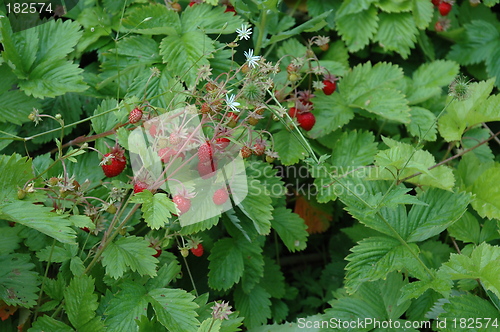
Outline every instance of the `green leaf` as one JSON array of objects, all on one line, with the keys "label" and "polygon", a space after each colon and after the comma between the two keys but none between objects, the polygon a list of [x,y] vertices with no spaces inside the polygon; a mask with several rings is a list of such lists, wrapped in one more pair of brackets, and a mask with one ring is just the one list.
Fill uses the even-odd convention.
[{"label": "green leaf", "polygon": [[432,21],[434,10],[432,2],[425,0],[413,0],[413,6],[412,11],[413,17],[418,29],[422,30],[428,27],[430,22]]},{"label": "green leaf", "polygon": [[225,238],[216,242],[213,247],[208,258],[210,262],[209,265],[208,283],[211,288],[218,290],[226,290],[230,288],[239,281],[243,274],[244,268],[244,260],[234,240],[229,238]]},{"label": "green leaf", "polygon": [[18,189],[24,187],[24,184],[33,177],[32,168],[32,161],[26,157],[22,157],[16,153],[11,156],[5,155],[0,155],[0,169],[3,169],[0,173],[0,186],[2,189],[0,192],[0,203],[7,201],[10,201],[16,198]]},{"label": "green leaf", "polygon": [[414,244],[410,244],[403,246],[399,240],[384,236],[366,238],[351,249],[352,253],[345,258],[349,262],[346,267],[347,272],[345,286],[349,293],[354,293],[365,281],[375,281],[386,277],[390,272],[404,270],[410,271],[413,276],[426,279],[428,278],[421,270],[422,268],[415,255],[419,250],[418,246]]},{"label": "green leaf", "polygon": [[209,65],[208,59],[215,50],[213,45],[213,41],[203,33],[197,30],[185,32],[180,35],[173,35],[165,37],[162,41],[160,47],[160,54],[163,58],[163,62],[166,63],[167,69],[174,73],[182,73],[182,78],[189,86],[195,83],[199,67],[205,65]]},{"label": "green leaf", "polygon": [[197,315],[195,311],[199,306],[193,301],[195,297],[184,290],[180,289],[171,289],[161,288],[153,290],[148,293],[149,297],[149,302],[151,303],[160,323],[170,331],[187,331],[185,332],[197,331],[197,326],[200,324],[196,318]]},{"label": "green leaf", "polygon": [[427,151],[414,149],[411,145],[393,140],[389,138],[383,137],[383,141],[391,148],[380,151],[375,158],[375,164],[380,168],[373,169],[371,175],[378,179],[394,180],[395,176],[399,179],[404,179],[417,173],[423,173],[406,180],[411,183],[430,186],[448,190],[452,188],[455,180],[451,169],[443,165],[429,169],[436,164],[434,156]]},{"label": "green leaf", "polygon": [[94,112],[93,114],[95,117],[91,119],[92,127],[97,133],[102,133],[109,130],[113,129],[118,123],[118,119],[114,111],[118,109],[118,102],[114,99],[104,99]]},{"label": "green leaf", "polygon": [[437,137],[437,119],[435,115],[430,111],[424,108],[418,107],[411,107],[410,113],[411,117],[411,123],[405,124],[409,132],[412,136],[420,138],[423,141],[436,141]]},{"label": "green leaf", "polygon": [[272,228],[276,231],[283,242],[290,252],[304,250],[307,246],[308,233],[306,232],[307,227],[305,224],[304,220],[290,210],[283,207],[278,207],[273,212],[273,218],[271,222]]},{"label": "green leaf", "polygon": [[245,319],[244,320],[245,324],[249,329],[266,323],[268,318],[271,318],[271,308],[270,294],[264,290],[261,286],[257,285],[248,294],[243,291],[241,287],[237,287],[234,294],[235,307]]},{"label": "green leaf", "polygon": [[67,247],[63,247],[56,245],[51,245],[37,252],[36,255],[41,261],[60,263],[70,260],[77,253],[72,253]]},{"label": "green leaf", "polygon": [[146,290],[142,285],[128,281],[122,284],[120,292],[112,298],[107,307],[105,314],[107,317],[105,322],[109,331],[133,331],[137,330],[137,324],[135,320],[140,320],[141,316],[147,316],[148,300]]},{"label": "green leaf", "polygon": [[263,287],[265,291],[267,291],[271,297],[280,299],[280,298],[284,297],[286,293],[284,276],[281,270],[279,265],[277,265],[275,261],[268,257],[264,255],[264,274],[263,278],[260,282],[259,285]]},{"label": "green leaf", "polygon": [[18,248],[21,241],[21,239],[18,234],[20,228],[4,227],[0,227],[0,254],[7,254],[12,252]]},{"label": "green leaf", "polygon": [[0,271],[0,299],[6,303],[4,304],[30,308],[36,305],[39,290],[38,286],[39,282],[38,273],[31,270],[36,266],[31,261],[31,257],[26,254],[13,253],[8,255],[0,255],[0,265],[2,268]]},{"label": "green leaf", "polygon": [[200,30],[208,34],[233,34],[244,23],[242,19],[239,15],[234,15],[231,12],[225,13],[225,9],[222,5],[216,7],[201,3],[199,6],[189,6],[182,12],[181,19],[183,30],[184,32],[191,31]]},{"label": "green leaf", "polygon": [[447,320],[447,327],[439,330],[445,332],[469,331],[472,329],[469,328],[470,322],[477,322],[481,324],[475,325],[473,331],[494,331],[498,330],[500,318],[500,315],[497,309],[488,301],[472,294],[465,294],[463,295],[450,297],[448,302],[443,305],[444,312],[439,314],[438,319],[441,321]]},{"label": "green leaf", "polygon": [[400,54],[403,59],[407,59],[417,40],[416,36],[418,32],[414,19],[411,13],[381,13],[379,16],[379,28],[374,38],[382,47],[384,51],[394,51]]},{"label": "green leaf", "polygon": [[71,223],[67,215],[60,215],[52,211],[53,208],[33,204],[26,201],[16,201],[16,202],[0,205],[0,219],[3,219],[19,223],[23,225],[37,230],[63,243],[74,243],[75,235],[75,231],[70,227]]},{"label": "green leaf", "polygon": [[417,197],[428,206],[417,205],[413,206],[408,214],[408,222],[412,229],[405,241],[412,242],[417,242],[425,240],[435,235],[439,234],[459,219],[465,212],[470,201],[470,195],[464,192],[460,193],[455,193],[435,188],[431,188]]},{"label": "green leaf", "polygon": [[141,209],[144,214],[143,216],[145,221],[150,228],[154,229],[158,229],[164,226],[168,221],[171,216],[170,211],[175,211],[176,207],[172,200],[167,197],[165,193],[158,193],[154,195],[149,191],[142,192],[143,196],[148,196],[143,200]]},{"label": "green leaf", "polygon": [[156,264],[158,260],[152,256],[156,253],[155,249],[149,247],[150,243],[143,238],[134,236],[129,236],[118,239],[114,242],[110,242],[102,254],[102,263],[106,270],[106,274],[111,277],[117,279],[123,276],[124,272],[130,269],[137,272],[142,275],[148,275],[152,277],[156,276]]},{"label": "green leaf", "polygon": [[448,233],[456,239],[460,241],[478,244],[480,243],[480,232],[481,232],[478,220],[477,220],[473,214],[468,211],[467,210],[458,221],[448,227]]},{"label": "green leaf", "polygon": [[274,145],[275,151],[278,153],[281,163],[286,166],[295,164],[299,161],[305,158],[309,155],[300,138],[294,135],[293,133],[286,130],[280,130],[277,134],[273,135],[275,146]]},{"label": "green leaf", "polygon": [[56,332],[72,332],[76,331],[69,326],[62,322],[51,317],[47,315],[42,315],[44,316],[39,316],[32,326],[29,330],[31,332],[43,332],[47,331]]},{"label": "green leaf", "polygon": [[475,195],[475,199],[472,202],[472,206],[478,213],[482,217],[493,218],[500,219],[500,188],[492,183],[499,183],[496,181],[500,181],[500,164],[496,163],[495,166],[488,169],[481,174],[474,182],[470,191]]},{"label": "green leaf", "polygon": [[94,279],[88,276],[80,276],[72,279],[69,285],[64,291],[65,309],[70,321],[75,328],[79,330],[88,323],[96,316],[95,312],[99,306],[97,294],[94,293]]},{"label": "green leaf", "polygon": [[175,34],[181,31],[179,16],[176,12],[167,8],[167,6],[157,3],[151,3],[151,4],[129,8],[126,12],[123,21],[123,27],[128,31],[135,33],[150,35]]},{"label": "green leaf", "polygon": [[271,197],[264,195],[266,189],[258,180],[254,179],[248,182],[248,194],[238,207],[249,219],[251,219],[258,233],[262,235],[265,235],[269,234],[271,227],[272,211],[273,209]]},{"label": "green leaf", "polygon": [[412,74],[413,81],[413,85],[409,93],[408,99],[411,104],[416,104],[427,100],[433,97],[438,96],[442,93],[442,87],[447,86],[455,79],[459,72],[459,67],[457,63],[453,61],[439,60],[436,61],[424,63]]},{"label": "green leaf", "polygon": [[449,105],[444,115],[440,117],[438,123],[440,134],[449,142],[459,140],[466,129],[482,122],[497,121],[500,119],[497,111],[495,111],[500,104],[500,95],[495,95],[488,98],[493,88],[494,82],[492,78],[491,80],[472,83],[470,83],[468,88],[470,92],[470,96],[464,100],[452,100]]},{"label": "green leaf", "polygon": [[[347,11],[339,10],[336,16],[337,30],[340,35],[346,44],[350,52],[355,52],[360,50],[369,44],[370,39],[373,37],[377,30],[379,18],[378,17],[376,8],[374,6],[370,6],[367,10],[349,13]],[[357,1],[350,1],[347,3],[353,3]],[[344,4],[341,9],[345,7]]]},{"label": "green leaf", "polygon": [[251,292],[258,283],[264,274],[264,262],[262,253],[262,249],[257,242],[242,241],[238,241],[237,245],[243,259],[244,265],[244,271],[240,285],[241,285],[243,291],[247,293]]},{"label": "green leaf", "polygon": [[332,158],[332,164],[337,167],[344,168],[348,168],[364,166],[368,165],[372,163],[377,152],[377,144],[374,142],[375,138],[371,132],[354,130],[349,132],[344,132],[342,136],[335,143],[333,147]]},{"label": "green leaf", "polygon": [[310,138],[317,138],[322,137],[342,127],[354,118],[354,113],[340,93],[335,93],[329,96],[322,94],[317,95],[314,99],[314,113],[317,121],[309,133]]},{"label": "green leaf", "polygon": [[479,247],[474,248],[470,256],[463,254],[451,254],[449,262],[443,264],[441,268],[442,272],[447,274],[452,280],[463,279],[479,279],[484,288],[492,292],[498,297],[500,294],[500,282],[498,275],[500,272],[500,266],[498,263],[500,256],[500,247],[490,245],[486,243],[482,243]]}]

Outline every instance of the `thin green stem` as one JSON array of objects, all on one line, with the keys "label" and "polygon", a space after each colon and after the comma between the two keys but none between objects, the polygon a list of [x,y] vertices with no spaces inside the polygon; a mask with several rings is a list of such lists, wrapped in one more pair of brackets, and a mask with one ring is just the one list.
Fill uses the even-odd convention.
[{"label": "thin green stem", "polygon": [[267,21],[267,10],[263,10],[261,14],[261,16],[259,24],[259,31],[256,43],[254,53],[255,51],[255,55],[260,55],[261,50],[264,37],[265,37],[265,33]]}]

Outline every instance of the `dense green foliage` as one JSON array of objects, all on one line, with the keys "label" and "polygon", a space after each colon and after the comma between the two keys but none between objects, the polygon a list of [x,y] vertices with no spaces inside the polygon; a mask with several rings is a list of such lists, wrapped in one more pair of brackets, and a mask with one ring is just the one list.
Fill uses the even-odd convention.
[{"label": "dense green foliage", "polygon": [[[496,331],[500,322],[500,138],[500,17],[498,0],[457,1],[445,17],[430,0],[319,0],[295,1],[261,0],[204,1],[80,0],[71,10],[22,30],[22,23],[39,16],[9,13],[11,0],[0,3],[0,325],[2,331],[200,331],[418,331],[428,321],[433,331]],[[119,175],[107,178],[101,167],[117,167]],[[121,169],[119,158],[126,158],[126,170]]]}]

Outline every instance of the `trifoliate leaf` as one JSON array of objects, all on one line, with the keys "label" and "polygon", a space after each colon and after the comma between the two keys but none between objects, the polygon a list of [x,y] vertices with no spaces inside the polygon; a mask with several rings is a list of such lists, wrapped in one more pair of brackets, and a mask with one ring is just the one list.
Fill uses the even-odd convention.
[{"label": "trifoliate leaf", "polygon": [[36,266],[31,261],[30,255],[25,254],[14,253],[6,255],[0,255],[0,266],[3,266],[0,270],[0,300],[4,300],[5,304],[30,308],[34,306],[38,297],[39,287],[38,289],[39,281],[38,273],[31,270]]},{"label": "trifoliate leaf", "polygon": [[157,316],[159,322],[170,331],[178,331],[195,332],[199,323],[196,318],[197,314],[195,310],[199,306],[193,301],[195,297],[182,289],[172,289],[160,288],[148,292],[148,299],[152,306]]},{"label": "trifoliate leaf", "polygon": [[500,182],[500,164],[496,163],[495,166],[486,170],[477,178],[470,191],[475,195],[475,199],[472,202],[472,206],[478,213],[482,217],[500,219],[500,187],[496,185],[492,185]]},{"label": "trifoliate leaf", "polygon": [[235,33],[236,29],[240,28],[243,23],[243,21],[240,15],[234,15],[230,12],[225,13],[224,7],[220,6],[215,7],[202,3],[196,6],[192,6],[188,7],[182,12],[181,19],[183,30],[185,32],[189,31],[200,30],[208,34],[230,34]]},{"label": "trifoliate leaf", "polygon": [[52,211],[52,208],[39,205],[35,205],[26,201],[16,201],[16,202],[0,205],[0,219],[16,222],[45,234],[63,243],[74,243],[75,235],[75,231],[70,227],[71,223],[68,219],[69,215],[60,215]]},{"label": "trifoliate leaf", "polygon": [[386,277],[390,272],[400,270],[409,270],[411,274],[418,277],[427,279],[425,274],[421,271],[422,267],[416,257],[419,251],[418,246],[414,244],[402,245],[399,240],[393,238],[382,236],[384,237],[372,237],[362,240],[350,250],[353,252],[346,257],[349,262],[346,267],[347,273],[345,285],[349,293],[354,293],[362,285],[367,281],[375,281]]},{"label": "trifoliate leaf", "polygon": [[300,251],[307,247],[308,234],[306,230],[307,229],[304,220],[290,210],[283,207],[278,207],[273,212],[273,218],[271,222],[272,228],[276,231],[283,242],[290,252]]},{"label": "trifoliate leaf", "polygon": [[[350,52],[355,52],[362,49],[369,44],[370,39],[373,37],[377,29],[379,19],[377,14],[377,10],[375,7],[371,6],[365,10],[353,12],[352,10],[341,10],[347,7],[343,5],[337,13],[336,18],[337,30],[346,44]],[[354,3],[357,1],[348,1],[349,5]],[[371,1],[360,1],[364,4]]]},{"label": "trifoliate leaf", "polygon": [[130,281],[126,281],[121,285],[121,289],[108,304],[105,314],[107,317],[105,322],[109,330],[114,331],[130,331],[137,330],[137,324],[135,320],[140,320],[141,316],[147,316],[148,300],[146,289],[141,285]]},{"label": "trifoliate leaf", "polygon": [[377,144],[374,142],[375,138],[371,132],[356,131],[345,132],[333,146],[332,159],[332,165],[342,168],[346,168],[344,171],[348,171],[347,168],[353,168],[368,165],[372,163],[377,152]]},{"label": "trifoliate leaf", "polygon": [[374,41],[378,42],[386,52],[390,51],[394,51],[400,54],[403,59],[407,59],[417,40],[416,36],[418,32],[414,19],[411,13],[381,13],[379,16],[379,28],[374,38]]},{"label": "trifoliate leaf", "polygon": [[210,261],[209,266],[208,282],[210,287],[217,290],[226,290],[230,288],[239,281],[243,274],[244,268],[244,261],[239,250],[238,249],[234,239],[226,238],[220,240],[215,243],[210,253],[208,260]]},{"label": "trifoliate leaf", "polygon": [[202,32],[198,30],[193,30],[177,35],[168,36],[163,39],[160,46],[160,54],[163,58],[163,61],[171,72],[179,73],[183,74],[182,79],[190,85],[195,83],[198,73],[198,69],[204,65],[209,65],[208,58],[212,58],[212,53],[215,52],[213,41]]},{"label": "trifoliate leaf", "polygon": [[383,150],[378,153],[375,159],[375,164],[380,168],[372,169],[370,175],[372,178],[394,180],[396,177],[401,180],[418,173],[422,174],[407,179],[408,182],[420,185],[424,185],[449,190],[453,187],[455,180],[451,169],[443,165],[429,169],[436,164],[434,156],[427,151],[414,149],[411,145],[383,137],[383,141],[390,147],[388,150]]},{"label": "trifoliate leaf", "polygon": [[413,82],[412,88],[409,91],[408,101],[412,104],[416,104],[427,100],[435,96],[439,96],[442,92],[442,87],[447,86],[453,81],[458,74],[459,70],[459,66],[455,61],[437,60],[438,61],[429,62],[422,65],[412,74]]},{"label": "trifoliate leaf", "polygon": [[131,7],[126,11],[124,19],[122,20],[123,26],[126,30],[135,33],[150,35],[175,34],[181,30],[179,16],[175,11],[167,9],[167,6],[157,3],[153,3],[143,6]]},{"label": "trifoliate leaf", "polygon": [[316,117],[316,122],[312,129],[309,132],[309,136],[313,138],[317,138],[325,136],[334,131],[341,128],[348,123],[354,118],[354,112],[348,105],[341,94],[335,93],[329,96],[321,93],[314,98],[314,113]]},{"label": "trifoliate leaf", "polygon": [[256,285],[248,295],[243,291],[241,287],[237,287],[234,294],[235,307],[245,319],[244,318],[245,325],[249,328],[255,327],[266,323],[268,318],[271,318],[271,308],[270,294],[263,289],[260,285]]},{"label": "trifoliate leaf", "polygon": [[163,193],[158,193],[154,195],[149,191],[144,191],[142,194],[146,196],[142,204],[141,209],[143,213],[144,219],[148,226],[153,229],[158,229],[164,226],[169,220],[171,216],[170,212],[177,210],[174,202],[170,199]]},{"label": "trifoliate leaf", "polygon": [[65,308],[67,314],[70,321],[75,328],[79,330],[93,319],[96,315],[96,311],[99,305],[98,300],[98,296],[94,292],[94,279],[88,276],[83,275],[83,276],[73,278],[64,292]]},{"label": "trifoliate leaf", "polygon": [[142,275],[148,275],[152,277],[156,276],[156,263],[159,261],[151,255],[156,254],[156,250],[148,246],[151,244],[143,238],[132,236],[128,236],[109,243],[102,255],[102,263],[106,270],[106,274],[111,277],[117,279],[123,276],[124,272],[128,270],[136,271]]},{"label": "trifoliate leaf", "polygon": [[483,122],[496,121],[500,120],[500,116],[497,109],[500,104],[500,95],[495,95],[488,98],[493,88],[494,83],[493,79],[485,81],[469,83],[468,90],[469,97],[464,100],[459,100],[455,99],[451,101],[444,115],[438,120],[439,131],[445,140],[449,142],[459,140],[466,129],[470,127]]},{"label": "trifoliate leaf", "polygon": [[413,206],[408,214],[408,222],[411,228],[410,235],[405,239],[409,242],[417,242],[425,240],[440,233],[459,219],[465,212],[470,200],[470,195],[463,193],[455,193],[435,188],[431,188],[417,197],[428,206],[417,205]]},{"label": "trifoliate leaf", "polygon": [[305,158],[309,155],[300,138],[294,135],[290,132],[286,130],[282,130],[273,136],[275,144],[274,147],[279,156],[280,161],[286,166],[295,164],[299,161]]},{"label": "trifoliate leaf", "polygon": [[437,119],[435,115],[430,111],[424,108],[418,107],[411,107],[410,113],[412,122],[405,124],[409,132],[412,136],[420,138],[423,141],[436,141],[437,137],[436,135],[437,129]]},{"label": "trifoliate leaf", "polygon": [[470,255],[458,254],[451,254],[449,262],[442,265],[441,271],[449,275],[452,280],[463,279],[479,279],[484,287],[488,290],[492,291],[496,296],[500,296],[500,281],[497,276],[500,272],[500,266],[498,263],[500,256],[500,247],[490,245],[486,243],[483,243],[476,248],[475,247]]},{"label": "trifoliate leaf", "polygon": [[243,201],[238,207],[253,223],[258,233],[262,235],[266,235],[270,232],[273,207],[271,197],[264,195],[266,188],[255,179],[249,182],[247,195]]},{"label": "trifoliate leaf", "polygon": [[441,321],[453,322],[456,318],[457,326],[449,324],[444,328],[439,330],[445,332],[466,331],[470,329],[466,326],[462,329],[459,322],[480,322],[482,327],[474,330],[489,331],[497,331],[500,325],[500,315],[497,308],[488,301],[473,294],[465,294],[458,296],[453,296],[449,298],[449,302],[443,304],[443,308],[444,312],[439,314],[438,319]]}]

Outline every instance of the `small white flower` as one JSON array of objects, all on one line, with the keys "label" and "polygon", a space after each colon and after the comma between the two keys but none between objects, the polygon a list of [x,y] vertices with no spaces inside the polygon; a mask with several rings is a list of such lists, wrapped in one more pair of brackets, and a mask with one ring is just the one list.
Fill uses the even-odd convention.
[{"label": "small white flower", "polygon": [[[229,106],[233,112],[238,113],[239,113],[239,109],[236,107],[240,106],[240,103],[235,101],[236,96],[233,94],[229,95],[226,95],[226,102],[227,106]],[[229,92],[231,92],[230,90]]]},{"label": "small white flower", "polygon": [[253,53],[254,53],[253,49],[249,49],[249,50],[247,53],[245,50],[244,54],[248,63],[248,66],[251,68],[258,66],[258,61],[262,58],[259,56],[254,56]]},{"label": "small white flower", "polygon": [[236,29],[236,31],[238,34],[239,40],[243,40],[243,39],[247,40],[249,39],[251,34],[252,34],[252,28],[248,27],[248,25],[244,24],[243,24],[240,29]]}]

